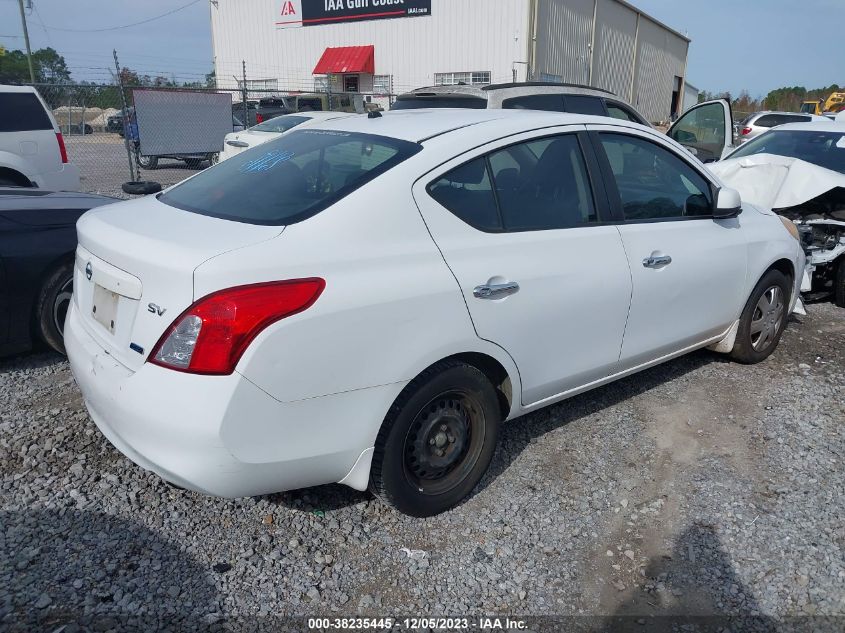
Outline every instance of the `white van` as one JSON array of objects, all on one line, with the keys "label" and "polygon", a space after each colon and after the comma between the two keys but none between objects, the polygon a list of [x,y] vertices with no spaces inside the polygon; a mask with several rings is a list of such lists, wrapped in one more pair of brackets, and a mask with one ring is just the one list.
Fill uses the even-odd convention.
[{"label": "white van", "polygon": [[62,134],[52,114],[44,101],[34,88],[27,86],[0,85],[0,186],[36,187],[56,191],[77,191],[80,187],[79,169],[69,162]]}]

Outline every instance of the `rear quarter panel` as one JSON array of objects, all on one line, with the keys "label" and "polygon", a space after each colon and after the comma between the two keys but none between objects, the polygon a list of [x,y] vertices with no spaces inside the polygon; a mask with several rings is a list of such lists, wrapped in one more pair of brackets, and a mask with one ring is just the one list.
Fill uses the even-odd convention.
[{"label": "rear quarter panel", "polygon": [[310,309],[276,323],[260,334],[243,357],[237,370],[277,400],[287,402],[408,381],[439,359],[461,352],[482,352],[497,357],[517,382],[516,368],[502,350],[477,338],[459,288],[418,213],[411,194],[411,184],[418,173],[408,161],[350,195],[340,203],[303,222],[288,226],[279,238],[217,257],[201,265],[194,274],[197,297],[222,288],[271,280],[320,277],[326,280],[326,290]]}]

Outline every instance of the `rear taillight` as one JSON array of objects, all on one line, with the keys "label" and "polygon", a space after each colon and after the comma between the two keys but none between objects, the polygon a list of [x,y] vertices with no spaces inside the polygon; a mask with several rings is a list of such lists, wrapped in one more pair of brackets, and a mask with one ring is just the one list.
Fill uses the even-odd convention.
[{"label": "rear taillight", "polygon": [[742,135],[746,135],[750,133],[751,133],[752,129],[751,127],[745,127],[741,130],[740,134]]},{"label": "rear taillight", "polygon": [[256,113],[256,123],[259,124],[264,122],[264,118],[260,113]]},{"label": "rear taillight", "polygon": [[56,135],[61,157],[61,163],[68,163],[68,159],[65,144],[63,139],[63,135],[59,132],[57,132]]},{"label": "rear taillight", "polygon": [[231,374],[250,343],[263,329],[284,318],[306,310],[317,300],[325,287],[324,279],[309,278],[236,287],[215,292],[197,301],[176,319],[156,344],[149,357],[150,362],[163,367],[190,373],[220,375]]}]

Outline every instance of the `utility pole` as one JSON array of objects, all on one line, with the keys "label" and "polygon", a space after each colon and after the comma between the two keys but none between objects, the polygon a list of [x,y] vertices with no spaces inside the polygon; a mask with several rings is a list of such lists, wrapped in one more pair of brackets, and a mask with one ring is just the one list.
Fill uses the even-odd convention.
[{"label": "utility pole", "polygon": [[26,48],[31,83],[35,84],[35,78],[32,61],[32,57],[26,19],[23,0],[18,0]]}]

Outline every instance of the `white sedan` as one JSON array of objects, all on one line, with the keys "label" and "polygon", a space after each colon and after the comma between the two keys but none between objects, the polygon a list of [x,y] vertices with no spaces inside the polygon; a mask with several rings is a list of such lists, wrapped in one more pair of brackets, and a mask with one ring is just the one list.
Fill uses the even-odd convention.
[{"label": "white sedan", "polygon": [[223,161],[251,148],[277,138],[281,135],[295,128],[305,128],[336,119],[344,118],[355,115],[346,112],[322,111],[315,111],[280,116],[270,119],[245,130],[227,134],[224,138],[224,145],[223,150],[219,155],[219,161]]},{"label": "white sedan", "polygon": [[747,364],[761,361],[775,350],[795,299],[805,261],[793,225],[768,212],[745,204],[681,146],[651,129],[628,122],[584,115],[498,110],[417,110],[347,118],[290,133],[201,173],[161,194],[92,210],[79,220],[74,297],[64,332],[69,360],[91,416],[106,437],[131,460],[180,486],[223,497],[254,495],[334,482],[371,491],[404,512],[422,517],[447,510],[468,495],[491,463],[500,423],[702,347],[711,347]]}]

